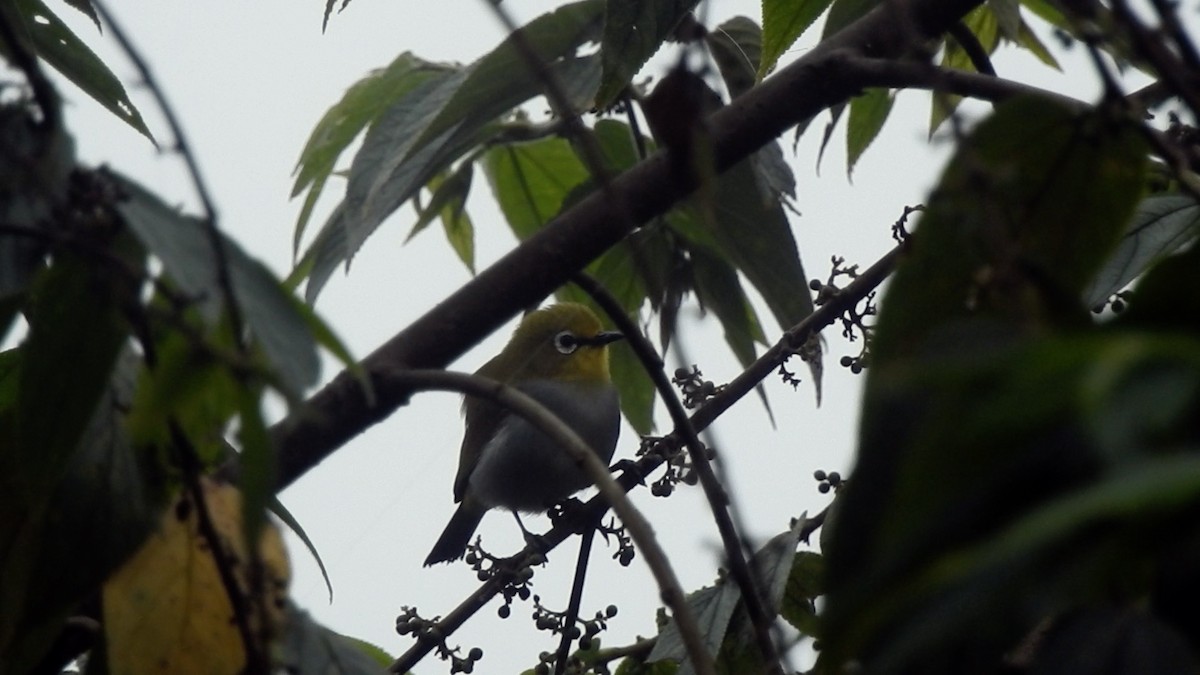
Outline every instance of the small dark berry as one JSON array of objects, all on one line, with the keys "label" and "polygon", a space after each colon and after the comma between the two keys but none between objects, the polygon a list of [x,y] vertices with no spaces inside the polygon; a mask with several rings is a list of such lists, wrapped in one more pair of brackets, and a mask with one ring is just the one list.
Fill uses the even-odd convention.
[{"label": "small dark berry", "polygon": [[499,607],[497,611],[499,617],[503,619],[507,619],[511,613],[511,609],[509,605],[504,605]]},{"label": "small dark berry", "polygon": [[856,375],[862,373],[862,368],[861,364],[857,363],[853,363],[850,367],[851,372]]},{"label": "small dark berry", "polygon": [[606,618],[612,618],[616,616],[618,612],[617,606],[611,604],[605,608],[605,614]]},{"label": "small dark berry", "polygon": [[842,367],[849,367],[854,361],[852,357],[848,355],[845,355],[840,358],[839,362]]},{"label": "small dark berry", "polygon": [[483,655],[483,650],[478,647],[474,647],[469,651],[468,656],[472,661],[476,661],[481,659]]},{"label": "small dark berry", "polygon": [[819,470],[814,471],[813,475],[814,479],[818,481],[822,481],[826,480],[827,476],[826,472],[823,470],[817,469]]},{"label": "small dark berry", "polygon": [[822,288],[823,284],[820,280],[816,279],[810,280],[809,286],[810,290],[814,291],[818,291]]},{"label": "small dark berry", "polygon": [[842,479],[839,472],[833,471],[828,474],[828,480],[830,483],[835,485],[840,483]]},{"label": "small dark berry", "polygon": [[830,483],[823,482],[818,485],[818,491],[823,494],[825,494],[829,492],[831,488]]}]

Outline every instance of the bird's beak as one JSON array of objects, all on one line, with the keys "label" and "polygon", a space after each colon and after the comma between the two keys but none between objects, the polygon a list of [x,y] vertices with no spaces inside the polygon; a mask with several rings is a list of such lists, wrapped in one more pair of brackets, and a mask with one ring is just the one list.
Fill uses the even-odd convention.
[{"label": "bird's beak", "polygon": [[603,346],[619,340],[624,339],[624,335],[617,331],[602,331],[588,340],[589,343],[595,346]]}]

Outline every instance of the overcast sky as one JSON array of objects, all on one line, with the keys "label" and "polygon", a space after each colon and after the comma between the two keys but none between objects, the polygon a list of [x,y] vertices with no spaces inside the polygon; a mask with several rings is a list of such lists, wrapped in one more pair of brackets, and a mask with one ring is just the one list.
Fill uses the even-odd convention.
[{"label": "overcast sky", "polygon": [[[149,64],[177,112],[216,201],[222,228],[282,276],[290,269],[292,232],[300,203],[289,200],[294,164],[313,125],[352,83],[407,49],[426,59],[468,62],[494,47],[504,33],[483,0],[416,2],[356,0],[321,33],[322,1],[124,0],[108,3]],[[446,614],[477,585],[464,563],[423,569],[421,562],[454,508],[451,489],[461,435],[458,398],[429,393],[357,438],[283,494],[283,500],[312,536],[331,573],[336,597],[330,605],[316,566],[294,539],[290,539],[296,601],[334,630],[373,642],[396,656],[412,644],[392,631],[400,606],[416,605],[424,617]],[[778,426],[773,430],[763,409],[752,396],[716,424],[709,443],[718,449],[741,518],[753,539],[761,541],[787,528],[789,518],[818,511],[826,503],[810,476],[816,468],[845,470],[851,463],[859,380],[837,365],[838,356],[858,351],[832,333],[826,367],[824,404],[818,409],[808,384],[796,391],[773,379],[766,382]],[[888,228],[905,206],[920,203],[944,163],[947,144],[927,141],[928,95],[903,93],[882,136],[859,163],[852,184],[846,179],[843,133],[835,136],[818,175],[814,164],[823,118],[814,123],[793,154],[789,135],[784,149],[797,174],[800,216],[791,218],[808,275],[826,277],[834,253],[866,266],[891,247]],[[358,356],[366,354],[470,278],[434,227],[402,247],[414,218],[408,207],[383,226],[355,259],[348,276],[338,273],[326,287],[316,307]],[[139,180],[172,203],[194,211],[196,202],[178,157],[160,152],[69,84],[63,84],[68,124],[83,163],[108,165]],[[653,524],[686,590],[712,582],[719,560],[719,540],[698,489],[682,489],[669,499],[655,499],[642,489],[632,497]],[[615,564],[599,541],[582,613],[588,616],[612,602],[621,610],[602,639],[610,647],[653,632],[657,593],[640,557],[627,569]],[[557,639],[535,630],[520,605],[508,621],[496,618],[494,603],[452,638],[452,643],[486,650],[478,672],[515,672],[533,665],[538,651],[555,649]],[[125,81],[155,134],[169,138],[154,105],[111,40],[62,3],[50,3]],[[713,322],[693,322],[688,311],[681,344],[709,378],[723,383],[739,372]],[[477,261],[481,269],[515,245],[481,176],[467,208],[477,227]],[[552,553],[549,567],[536,573],[535,590],[551,608],[565,608],[577,545],[572,541]],[[1001,74],[1032,72],[1041,84],[1086,97],[1097,91],[1091,72],[1073,81],[1054,76],[1024,55],[1000,60]],[[508,551],[520,542],[510,517],[494,512],[480,530],[491,551]],[[759,20],[759,1],[725,0],[706,9],[710,26],[741,13]],[[502,346],[511,330],[505,328],[453,366],[472,371]],[[546,10],[552,3],[510,0],[503,6],[526,19]],[[334,178],[313,220],[313,232],[336,201],[343,184]],[[638,439],[626,426],[616,457],[632,457]],[[658,76],[670,54],[649,65],[644,74]],[[770,340],[780,332],[762,311]],[[445,667],[427,661],[421,672],[437,672]],[[1037,33],[1050,44],[1049,30],[1036,23]],[[802,55],[808,37],[784,61]],[[327,359],[324,380],[338,369]]]}]

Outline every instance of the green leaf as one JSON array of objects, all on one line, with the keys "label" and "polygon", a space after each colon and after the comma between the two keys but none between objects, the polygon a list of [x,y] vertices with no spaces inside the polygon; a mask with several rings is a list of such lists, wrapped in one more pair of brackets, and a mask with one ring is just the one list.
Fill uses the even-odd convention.
[{"label": "green leaf", "polygon": [[448,242],[471,272],[474,273],[474,231],[472,222],[465,212],[465,205],[473,179],[474,160],[466,160],[447,177],[434,177],[427,186],[433,191],[429,203],[420,211],[418,219],[406,239],[406,243],[429,224],[433,218],[440,216]]},{"label": "green leaf", "polygon": [[824,593],[825,562],[822,555],[809,551],[799,551],[794,557],[790,574],[787,579],[784,595],[780,607],[780,616],[804,635],[811,637],[817,637],[818,621],[815,599]]},{"label": "green leaf", "polygon": [[92,20],[98,31],[102,30],[100,20],[90,0],[64,0],[66,4],[79,11]]},{"label": "green leaf", "polygon": [[[85,428],[94,417],[129,331],[122,317],[119,301],[130,301],[134,288],[112,277],[99,278],[85,261],[64,255],[35,282],[28,314],[29,328],[22,349],[17,405],[0,460],[0,479],[8,483],[1,492],[14,504],[33,510],[60,478],[66,464],[81,442]],[[140,262],[133,253],[131,267],[137,269]]]},{"label": "green leaf", "polygon": [[[124,432],[121,411],[129,405],[133,376],[140,363],[130,350],[125,352],[106,382],[77,445],[58,465],[54,481],[39,485],[41,506],[16,501],[25,490],[12,490],[12,483],[35,479],[40,470],[10,475],[12,457],[6,451],[3,504],[0,508],[0,569],[7,583],[0,585],[0,660],[14,672],[30,672],[61,629],[63,620],[84,600],[93,596],[100,583],[138,546],[157,521],[163,499],[160,467],[150,466],[149,458],[135,453]],[[89,357],[81,352],[58,363],[58,370],[67,375],[90,376]],[[75,330],[77,341],[103,337],[97,325],[97,333]],[[91,384],[80,379],[76,384],[84,389]],[[69,387],[59,391],[70,399]]]},{"label": "green leaf", "polygon": [[603,6],[599,0],[584,0],[542,15],[469,67],[427,79],[394,103],[373,124],[351,166],[346,196],[325,224],[302,259],[310,274],[305,296],[313,302],[337,265],[348,261],[380,224],[438,173],[447,170],[454,161],[499,132],[497,118],[542,92],[543,82],[528,69],[516,41],[537,53],[574,107],[589,106],[600,74],[597,56],[574,57],[577,47],[597,37]]},{"label": "green leaf", "polygon": [[1155,195],[1146,198],[1139,203],[1126,232],[1112,255],[1091,282],[1084,294],[1087,307],[1095,307],[1129,284],[1159,258],[1175,253],[1200,235],[1200,206],[1193,197],[1182,195]]},{"label": "green leaf", "polygon": [[[741,606],[742,593],[732,579],[726,578],[714,585],[689,594],[687,601],[701,631],[704,643],[709,653],[715,657],[719,651],[724,651],[732,633],[730,629],[735,610],[742,616],[746,612]],[[754,578],[764,586],[759,589],[765,596],[768,613],[777,610],[783,596],[799,540],[799,526],[774,536],[749,561]],[[691,665],[686,660],[686,650],[673,619],[660,633],[656,643],[646,661],[650,663],[666,659],[682,663],[682,671],[690,672]],[[745,624],[744,620],[733,625]]]},{"label": "green leaf", "polygon": [[702,306],[714,312],[723,326],[725,340],[744,368],[756,359],[756,344],[765,344],[765,337],[753,307],[743,290],[736,271],[728,262],[699,248],[688,251],[693,267],[695,292]]},{"label": "green leaf", "polygon": [[603,37],[601,42],[602,70],[601,81],[595,97],[595,107],[602,108],[610,105],[651,57],[671,35],[682,18],[688,15],[699,0],[608,0],[605,4]]},{"label": "green leaf", "polygon": [[863,94],[851,100],[847,131],[847,175],[851,174],[856,163],[880,132],[891,111],[894,100],[892,93],[888,89],[873,88],[865,90]]},{"label": "green leaf", "polygon": [[758,68],[757,77],[761,81],[774,67],[779,59],[834,1],[832,0],[764,0],[762,4],[762,21],[763,27],[762,46],[762,58]]},{"label": "green leaf", "polygon": [[38,55],[93,99],[154,143],[152,135],[118,79],[98,57],[40,0],[15,0],[17,10],[25,21],[24,27],[31,37]]},{"label": "green leaf", "polygon": [[526,239],[557,215],[571,191],[588,180],[588,173],[567,141],[559,138],[548,138],[533,142],[498,146],[484,154],[483,165],[494,195],[510,227],[519,239]]},{"label": "green leaf", "polygon": [[1019,26],[1016,42],[1021,47],[1029,51],[1037,58],[1046,65],[1051,67],[1061,72],[1061,67],[1057,60],[1032,30],[1027,23],[1022,20]]},{"label": "green leaf", "polygon": [[192,443],[201,461],[207,465],[222,460],[227,447],[223,434],[237,410],[240,385],[235,375],[214,356],[198,350],[192,337],[180,331],[169,331],[155,342],[155,368],[142,369],[125,424],[134,447],[167,447],[171,442],[168,421],[173,422]]},{"label": "green leaf", "polygon": [[273,496],[268,507],[275,516],[299,538],[318,566],[327,588],[329,603],[333,602],[333,589],[330,577],[322,559],[314,543],[297,519],[282,503],[277,496]]},{"label": "green leaf", "polygon": [[405,51],[385,68],[373,72],[350,87],[339,102],[329,109],[313,129],[302,151],[295,170],[296,176],[291,195],[295,198],[308,187],[308,193],[297,221],[293,244],[294,250],[298,250],[301,238],[316,202],[339,157],[361,132],[377,120],[383,111],[412,91],[415,87],[436,74],[447,74],[452,68],[423,60]]},{"label": "green leaf", "polygon": [[751,162],[743,161],[718,178],[711,219],[703,219],[707,233],[696,238],[699,233],[694,230],[684,234],[699,241],[710,240],[715,244],[714,251],[728,258],[761,294],[781,327],[787,328],[799,322],[814,310],[811,299],[806,291],[807,281],[791,229],[779,199],[765,201]]},{"label": "green leaf", "polygon": [[531,98],[543,93],[544,83],[531,71],[521,49],[530,49],[549,69],[570,102],[579,109],[591,107],[599,84],[599,66],[592,57],[575,58],[579,46],[598,40],[603,21],[604,1],[584,0],[562,6],[536,18],[487,54],[466,68],[463,81],[439,101],[441,105],[412,146],[414,152],[455,127],[478,127]]},{"label": "green leaf", "polygon": [[[316,381],[320,367],[314,339],[303,316],[297,310],[293,298],[265,266],[249,256],[232,240],[220,235],[220,243],[231,289],[245,321],[261,348],[262,353],[280,378],[284,395],[297,396]],[[208,228],[200,219],[180,213],[134,182],[111,173],[125,191],[126,199],[117,205],[118,212],[136,235],[151,252],[162,261],[165,272],[187,296],[195,299],[201,314],[210,324],[217,325],[225,295],[219,280],[219,263],[214,253]]]},{"label": "green leaf", "polygon": [[242,386],[238,391],[238,438],[240,446],[239,459],[240,470],[239,477],[242,496],[241,514],[246,543],[258,542],[267,517],[267,508],[274,499],[276,465],[275,454],[261,409],[261,387]]},{"label": "green leaf", "polygon": [[731,98],[737,98],[755,85],[762,51],[763,34],[759,26],[752,20],[743,16],[736,16],[724,22],[705,35],[704,40],[718,67]]}]

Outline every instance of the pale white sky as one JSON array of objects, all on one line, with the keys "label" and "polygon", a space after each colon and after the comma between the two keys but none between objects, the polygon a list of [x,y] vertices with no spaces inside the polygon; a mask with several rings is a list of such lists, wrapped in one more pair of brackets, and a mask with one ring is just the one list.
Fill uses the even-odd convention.
[{"label": "pale white sky", "polygon": [[[288,200],[296,158],[314,124],[354,81],[408,49],[427,59],[469,62],[497,44],[503,33],[483,0],[450,0],[432,3],[356,0],[320,32],[322,2],[127,0],[108,3],[158,78],[187,133],[218,207],[222,228],[282,276],[290,268],[292,231],[300,203]],[[294,539],[290,539],[295,600],[332,629],[375,643],[396,656],[412,642],[393,633],[393,621],[401,605],[415,605],[425,617],[446,614],[477,585],[465,563],[425,569],[420,564],[454,507],[451,490],[461,432],[457,398],[443,394],[425,395],[352,442],[282,495],[284,500],[324,555],[336,591],[331,606],[315,565]],[[810,474],[817,468],[845,470],[850,466],[860,380],[837,365],[838,356],[858,351],[831,333],[823,406],[817,410],[811,388],[766,382],[779,427],[772,429],[758,401],[751,397],[715,425],[712,438],[732,482],[731,492],[752,538],[762,541],[787,527],[789,518],[824,507]],[[928,95],[903,93],[882,136],[860,162],[851,185],[845,176],[844,134],[835,135],[818,175],[813,169],[823,118],[814,123],[793,154],[789,135],[784,149],[797,174],[800,216],[792,219],[808,275],[826,277],[833,253],[866,266],[891,246],[887,228],[907,204],[920,203],[944,162],[946,144],[927,144]],[[469,278],[435,227],[402,247],[414,216],[407,208],[384,225],[356,258],[349,275],[335,274],[316,307],[357,355],[366,354]],[[110,165],[187,210],[196,205],[179,158],[161,153],[69,84],[64,86],[68,123],[83,162]],[[712,582],[719,562],[719,542],[698,489],[682,489],[669,499],[655,499],[642,489],[632,497],[653,524],[686,590]],[[610,647],[653,632],[658,593],[641,559],[622,569],[599,541],[583,615],[615,602],[620,610],[601,639]],[[508,621],[495,617],[494,602],[451,640],[486,652],[476,672],[515,672],[532,666],[539,651],[555,649],[557,639],[532,627],[527,607],[517,606]],[[63,4],[50,3],[125,81],[154,132],[167,141],[160,115],[111,40]],[[721,383],[738,373],[715,324],[688,320],[681,342],[709,378]],[[479,175],[468,209],[476,224],[480,269],[515,245]],[[535,590],[550,607],[565,608],[577,546],[569,542],[535,578]],[[1001,72],[1034,72],[1043,84],[1086,97],[1097,89],[1089,69],[1073,81],[1050,74],[1023,55],[1000,60]],[[504,551],[520,542],[510,517],[494,512],[480,530],[492,551]],[[710,25],[740,13],[758,19],[760,4],[753,0],[723,0],[707,9]],[[510,331],[506,328],[453,366],[471,371],[499,349]],[[333,179],[313,219],[314,232],[344,186]],[[528,19],[552,4],[511,0],[503,6]],[[638,441],[627,426],[616,456],[631,457]],[[657,76],[669,61],[660,59],[644,73]],[[421,672],[441,672],[446,666],[426,661]],[[337,367],[326,360],[326,381]],[[767,318],[769,338],[779,332]],[[1036,28],[1049,45],[1048,30]]]}]

